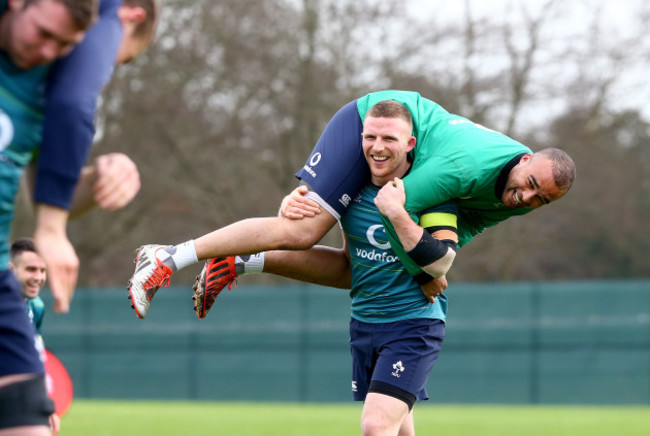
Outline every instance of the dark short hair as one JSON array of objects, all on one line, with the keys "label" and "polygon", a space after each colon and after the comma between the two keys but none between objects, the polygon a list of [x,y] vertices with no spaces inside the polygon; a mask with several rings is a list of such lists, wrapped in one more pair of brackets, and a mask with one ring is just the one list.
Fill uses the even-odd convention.
[{"label": "dark short hair", "polygon": [[393,100],[385,100],[377,103],[371,107],[366,116],[386,118],[400,118],[406,121],[410,126],[413,123],[411,114],[405,106]]},{"label": "dark short hair", "polygon": [[10,252],[11,259],[14,260],[18,256],[25,252],[31,252],[38,253],[34,241],[30,238],[24,237],[15,240],[11,245]]},{"label": "dark short hair", "polygon": [[560,149],[556,148],[546,148],[535,153],[535,155],[546,158],[552,162],[552,170],[555,184],[561,189],[568,191],[574,182],[576,174],[576,169],[574,161],[572,159],[567,153]]},{"label": "dark short hair", "polygon": [[[85,31],[89,29],[97,17],[99,5],[99,0],[54,0],[63,4],[69,12],[76,26],[81,30]],[[33,4],[38,3],[43,0],[25,0],[23,6],[24,9]]]}]

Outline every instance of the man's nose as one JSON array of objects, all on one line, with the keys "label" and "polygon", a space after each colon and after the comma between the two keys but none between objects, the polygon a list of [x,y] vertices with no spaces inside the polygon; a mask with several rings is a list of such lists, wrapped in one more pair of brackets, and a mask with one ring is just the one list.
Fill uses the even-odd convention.
[{"label": "man's nose", "polygon": [[528,202],[533,199],[536,194],[535,190],[531,189],[525,189],[523,192],[523,199]]},{"label": "man's nose", "polygon": [[538,199],[538,194],[537,190],[533,189],[527,189],[522,192],[522,203],[528,207],[533,208],[537,208],[543,205]]},{"label": "man's nose", "polygon": [[48,63],[54,61],[59,55],[60,51],[60,47],[56,41],[47,41],[42,44],[40,51],[40,56]]}]

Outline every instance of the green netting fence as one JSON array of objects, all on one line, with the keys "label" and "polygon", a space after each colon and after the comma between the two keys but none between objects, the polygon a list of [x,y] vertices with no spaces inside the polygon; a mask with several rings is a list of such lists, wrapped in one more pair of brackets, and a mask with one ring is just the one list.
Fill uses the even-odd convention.
[{"label": "green netting fence", "polygon": [[[243,284],[229,292],[225,290],[206,319],[200,321],[193,313],[190,289],[173,287],[159,291],[146,320],[139,320],[131,309],[124,288],[78,289],[69,315],[46,314],[42,332],[47,346],[65,363],[73,379],[76,397],[88,398],[319,402],[350,401],[350,356],[348,346],[349,296],[346,291],[293,283],[286,286],[252,286]],[[650,404],[650,281],[579,281],[575,282],[541,282],[452,284],[446,293],[450,301],[445,343],[439,360],[430,376],[428,388],[432,401],[456,403],[570,403],[593,404]],[[49,291],[44,293],[46,304],[50,307]]]}]

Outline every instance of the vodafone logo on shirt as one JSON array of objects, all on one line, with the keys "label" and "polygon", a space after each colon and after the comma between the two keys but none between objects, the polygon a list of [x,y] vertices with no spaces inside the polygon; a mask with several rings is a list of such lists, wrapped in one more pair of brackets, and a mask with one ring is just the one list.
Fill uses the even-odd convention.
[{"label": "vodafone logo on shirt", "polygon": [[356,256],[362,258],[384,263],[393,263],[399,259],[387,251],[391,249],[391,246],[389,242],[379,243],[375,237],[376,232],[379,231],[385,235],[385,231],[383,225],[377,224],[369,227],[366,232],[366,236],[369,242],[375,249],[369,251],[359,248],[356,249]]},{"label": "vodafone logo on shirt", "polygon": [[375,237],[375,233],[379,230],[385,235],[384,226],[380,224],[376,224],[369,227],[366,233],[367,238],[370,244],[379,249],[383,250],[387,250],[391,248],[390,242],[382,243],[378,242]]}]

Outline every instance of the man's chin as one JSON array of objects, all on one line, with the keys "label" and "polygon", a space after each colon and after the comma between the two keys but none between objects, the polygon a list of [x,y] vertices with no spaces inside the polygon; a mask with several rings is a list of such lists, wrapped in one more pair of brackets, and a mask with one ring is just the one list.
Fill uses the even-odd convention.
[{"label": "man's chin", "polygon": [[32,63],[21,61],[15,61],[14,59],[14,64],[18,67],[23,70],[28,70],[34,68],[35,65],[30,64]]},{"label": "man's chin", "polygon": [[40,62],[33,60],[22,58],[12,58],[13,63],[20,68],[24,70],[28,70],[45,64],[45,62]]},{"label": "man's chin", "polygon": [[33,292],[27,292],[24,294],[28,297],[26,298],[34,298],[38,296],[39,294],[39,292],[37,291]]}]

